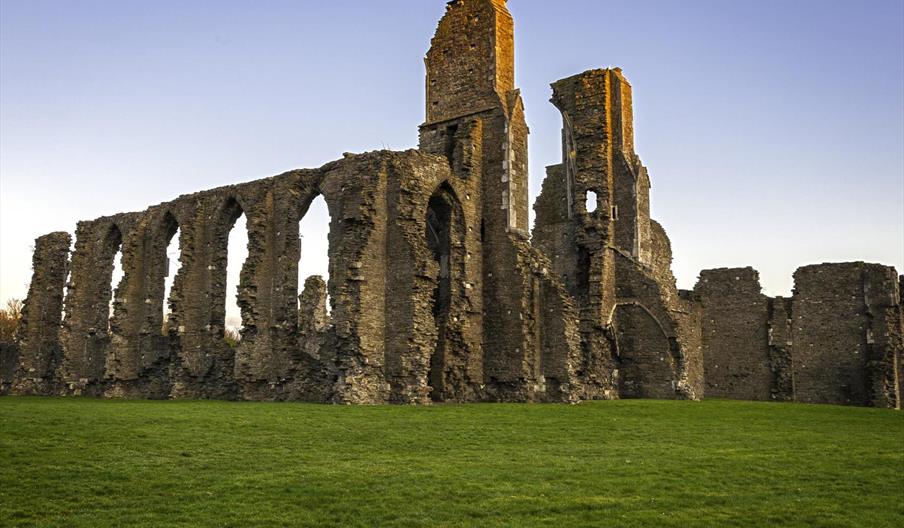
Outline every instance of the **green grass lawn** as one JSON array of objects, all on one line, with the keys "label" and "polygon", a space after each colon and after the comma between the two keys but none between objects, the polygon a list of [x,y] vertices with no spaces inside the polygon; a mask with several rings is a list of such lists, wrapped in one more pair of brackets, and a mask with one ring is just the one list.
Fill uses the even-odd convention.
[{"label": "green grass lawn", "polygon": [[351,407],[292,404],[209,402],[154,402],[0,397],[0,525],[5,526],[589,526],[904,526],[904,415],[890,410],[726,401],[684,402],[641,400],[587,403],[579,405],[451,405],[428,407]]}]

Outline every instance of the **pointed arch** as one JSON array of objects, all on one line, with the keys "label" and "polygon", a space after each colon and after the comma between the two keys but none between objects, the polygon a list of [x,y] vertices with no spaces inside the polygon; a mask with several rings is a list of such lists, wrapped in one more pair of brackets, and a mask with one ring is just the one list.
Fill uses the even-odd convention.
[{"label": "pointed arch", "polygon": [[[214,218],[213,249],[211,256],[212,265],[215,272],[211,279],[213,301],[211,315],[210,326],[218,333],[224,336],[228,325],[227,314],[230,310],[226,304],[230,302],[237,305],[238,290],[242,282],[241,275],[247,259],[247,241],[245,251],[239,251],[245,258],[229,258],[230,249],[238,250],[238,247],[231,248],[230,239],[237,221],[244,216],[247,220],[246,208],[242,204],[237,196],[230,196],[223,201]],[[229,265],[230,260],[242,260],[234,265],[238,267],[238,280],[234,280],[236,290],[230,292],[231,272]],[[247,227],[244,236],[237,236],[242,240],[247,240]],[[239,320],[238,329],[243,325]],[[241,319],[241,311],[239,307],[239,316]]]},{"label": "pointed arch", "polygon": [[442,401],[447,398],[446,384],[447,356],[450,350],[451,324],[456,281],[460,282],[462,273],[461,266],[463,258],[461,252],[465,230],[461,204],[454,190],[447,180],[437,186],[428,201],[425,216],[424,236],[434,265],[434,289],[430,302],[436,329],[436,342],[430,358],[428,380],[431,391],[431,398],[435,401]]},{"label": "pointed arch", "polygon": [[[173,280],[177,271],[181,266],[181,227],[175,215],[170,211],[166,211],[162,216],[156,230],[155,239],[159,240],[160,247],[163,251],[162,258],[162,279],[163,285],[160,309],[162,320],[160,326],[162,336],[168,334],[167,319],[171,310],[170,301]],[[176,248],[171,247],[175,241]]]}]

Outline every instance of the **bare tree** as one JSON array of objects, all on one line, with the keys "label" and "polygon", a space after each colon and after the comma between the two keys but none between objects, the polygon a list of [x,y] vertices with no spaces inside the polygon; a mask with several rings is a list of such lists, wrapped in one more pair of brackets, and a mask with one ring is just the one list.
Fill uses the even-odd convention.
[{"label": "bare tree", "polygon": [[14,338],[17,327],[21,317],[23,302],[18,299],[9,299],[4,308],[0,308],[0,342],[11,342]]}]

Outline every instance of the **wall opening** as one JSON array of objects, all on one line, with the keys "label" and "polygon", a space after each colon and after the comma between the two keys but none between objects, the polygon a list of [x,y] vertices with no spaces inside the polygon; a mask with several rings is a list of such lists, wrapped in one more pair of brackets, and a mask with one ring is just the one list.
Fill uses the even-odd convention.
[{"label": "wall opening", "polygon": [[122,281],[124,274],[122,263],[122,235],[120,230],[114,225],[110,230],[105,241],[105,255],[112,255],[110,264],[111,268],[109,283],[107,330],[109,333],[114,310],[116,294],[116,290]]},{"label": "wall opening", "polygon": [[594,213],[598,206],[598,196],[596,192],[592,190],[586,192],[585,206],[587,213]]},{"label": "wall opening", "polygon": [[[66,322],[67,318],[67,305],[70,300],[69,297],[69,286],[71,282],[72,272],[72,261],[75,249],[75,238],[73,235],[71,242],[68,255],[67,254],[68,264],[68,269],[63,290],[63,301],[61,317],[61,321]],[[74,229],[72,232],[76,232]]]},{"label": "wall opening", "polygon": [[445,143],[444,148],[445,156],[449,162],[450,167],[454,166],[454,159],[456,144],[456,137],[458,129],[458,124],[448,126],[445,131]]},{"label": "wall opening", "polygon": [[170,298],[175,277],[178,273],[181,267],[181,230],[173,217],[171,224],[168,219],[165,228],[165,238],[168,242],[165,250],[163,276],[164,274],[164,287],[162,307],[162,314],[163,314],[161,331],[163,335],[168,335],[168,322],[172,309]]},{"label": "wall opening", "polygon": [[[298,288],[300,293],[305,282],[311,276],[320,276],[328,285],[329,281],[329,239],[330,217],[326,202],[322,195],[318,195],[302,214],[299,224],[299,239],[300,253],[298,271]],[[331,311],[331,304],[329,294],[329,288],[327,288],[327,301],[326,306],[327,312]],[[299,306],[299,310],[306,308]]]},{"label": "wall opening", "polygon": [[430,199],[427,210],[425,234],[428,248],[437,267],[437,277],[432,299],[432,309],[437,331],[437,341],[430,360],[429,383],[432,388],[431,397],[434,401],[441,401],[443,397],[443,372],[445,363],[446,333],[451,303],[451,227],[453,200],[451,193],[442,188]]},{"label": "wall opening", "polygon": [[238,297],[242,268],[248,256],[248,237],[246,217],[241,207],[235,200],[231,200],[227,205],[225,210],[228,233],[226,249],[225,298],[224,323],[224,340],[232,347],[237,346],[241,338],[241,331],[243,327],[242,315],[238,301]]}]

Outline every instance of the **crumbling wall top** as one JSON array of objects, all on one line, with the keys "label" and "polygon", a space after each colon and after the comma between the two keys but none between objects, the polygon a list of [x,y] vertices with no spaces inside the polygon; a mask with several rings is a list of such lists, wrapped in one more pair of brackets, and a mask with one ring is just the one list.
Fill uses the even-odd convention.
[{"label": "crumbling wall top", "polygon": [[440,22],[425,58],[427,78],[426,123],[442,122],[503,105],[509,92],[514,89],[514,23],[504,0],[456,0],[448,3],[446,13]]}]

